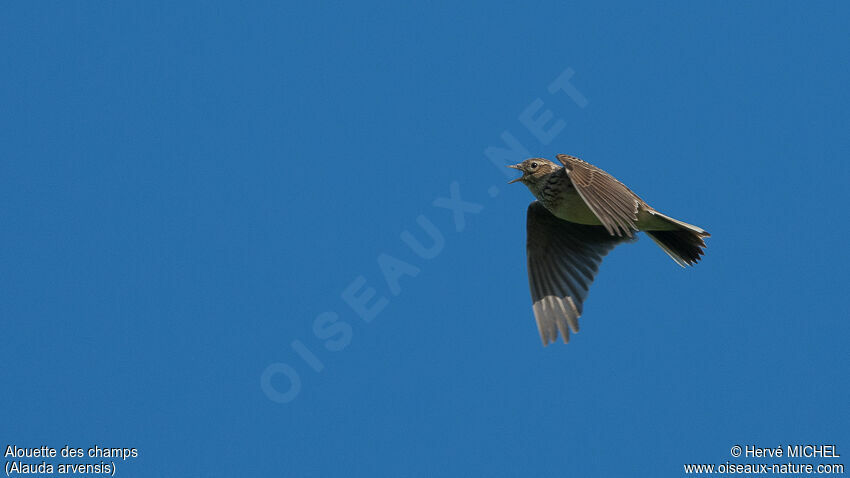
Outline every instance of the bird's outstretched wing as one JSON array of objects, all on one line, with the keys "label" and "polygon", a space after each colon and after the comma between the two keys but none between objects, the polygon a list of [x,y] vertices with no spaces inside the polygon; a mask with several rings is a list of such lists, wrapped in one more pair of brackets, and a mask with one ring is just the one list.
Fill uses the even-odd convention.
[{"label": "bird's outstretched wing", "polygon": [[595,277],[603,257],[618,244],[629,239],[610,235],[603,227],[582,225],[562,220],[554,216],[537,200],[530,204],[527,214],[527,265],[534,313],[543,344],[557,341],[559,331],[564,343],[568,343],[570,330],[574,333],[579,331],[578,319],[582,311],[582,304]]},{"label": "bird's outstretched wing", "polygon": [[610,235],[631,237],[637,229],[638,211],[643,201],[626,186],[604,171],[578,158],[560,153],[557,158],[564,166],[569,178],[584,201],[601,222]]}]

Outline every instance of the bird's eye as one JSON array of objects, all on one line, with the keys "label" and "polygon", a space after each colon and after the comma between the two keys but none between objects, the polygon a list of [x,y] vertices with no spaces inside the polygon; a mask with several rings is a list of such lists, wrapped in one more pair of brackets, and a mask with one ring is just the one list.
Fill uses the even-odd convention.
[{"label": "bird's eye", "polygon": [[531,169],[536,169],[538,167],[538,163],[536,162],[532,162],[530,166]]}]

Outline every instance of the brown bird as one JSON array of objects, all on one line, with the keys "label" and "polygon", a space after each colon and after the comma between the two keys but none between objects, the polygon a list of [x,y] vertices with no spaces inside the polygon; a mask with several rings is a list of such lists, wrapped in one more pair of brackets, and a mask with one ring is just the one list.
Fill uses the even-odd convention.
[{"label": "brown bird", "polygon": [[524,174],[510,183],[521,181],[538,200],[531,203],[527,212],[527,265],[535,318],[544,346],[556,341],[559,332],[565,344],[569,341],[570,329],[574,334],[579,331],[578,319],[582,312],[582,306],[604,256],[620,243],[633,240],[636,231],[643,231],[681,266],[693,265],[700,259],[706,246],[703,238],[711,235],[699,227],[674,219],[655,210],[627,187],[606,172],[576,157],[562,154],[556,156],[563,166],[541,158],[532,158],[508,167],[519,170]]}]

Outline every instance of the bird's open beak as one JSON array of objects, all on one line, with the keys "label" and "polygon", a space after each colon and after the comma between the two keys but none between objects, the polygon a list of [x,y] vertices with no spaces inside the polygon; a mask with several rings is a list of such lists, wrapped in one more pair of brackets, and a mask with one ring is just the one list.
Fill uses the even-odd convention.
[{"label": "bird's open beak", "polygon": [[[525,173],[522,174],[524,175],[511,181],[507,184],[511,184],[520,181],[524,178],[525,174]],[[517,170],[521,170],[519,163],[514,165],[507,165],[508,168],[517,169]]]}]

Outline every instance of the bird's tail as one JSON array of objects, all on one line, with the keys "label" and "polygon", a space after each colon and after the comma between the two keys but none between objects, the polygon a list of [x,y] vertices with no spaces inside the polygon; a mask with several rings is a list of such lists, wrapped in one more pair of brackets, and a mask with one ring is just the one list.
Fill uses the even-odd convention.
[{"label": "bird's tail", "polygon": [[694,264],[699,261],[706,246],[703,238],[711,236],[708,232],[700,228],[669,217],[652,210],[653,215],[664,220],[672,227],[668,230],[651,230],[646,232],[653,241],[657,244],[676,262],[683,267]]}]

